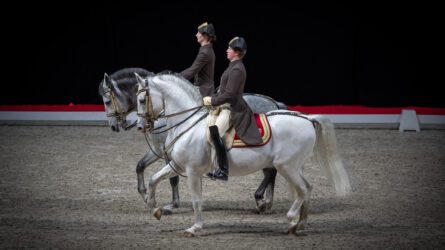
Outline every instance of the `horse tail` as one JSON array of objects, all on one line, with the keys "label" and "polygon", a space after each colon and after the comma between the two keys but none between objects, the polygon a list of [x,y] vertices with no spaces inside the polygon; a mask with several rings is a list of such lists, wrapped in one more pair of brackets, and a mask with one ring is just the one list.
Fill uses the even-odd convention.
[{"label": "horse tail", "polygon": [[345,196],[351,192],[351,187],[348,175],[340,158],[337,147],[337,141],[333,124],[332,124],[328,118],[320,115],[315,115],[313,116],[309,116],[313,122],[316,132],[316,143],[314,153],[315,158],[325,171],[325,173],[334,185],[337,196]]}]

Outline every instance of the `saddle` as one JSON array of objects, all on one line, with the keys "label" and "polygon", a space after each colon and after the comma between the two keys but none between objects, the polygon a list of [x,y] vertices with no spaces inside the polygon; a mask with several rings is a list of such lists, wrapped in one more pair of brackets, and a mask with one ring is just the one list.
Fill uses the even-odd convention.
[{"label": "saddle", "polygon": [[[272,135],[269,122],[266,115],[261,113],[261,114],[254,113],[254,118],[255,116],[256,123],[259,129],[260,134],[262,138],[262,143],[258,145],[248,145],[243,142],[236,133],[235,130],[234,126],[231,126],[231,127],[225,134],[223,138],[227,150],[230,150],[233,146],[234,148],[251,147],[256,147],[261,146],[267,144],[270,139]],[[210,144],[212,144],[209,135],[208,131],[207,133],[207,139]]]},{"label": "saddle", "polygon": [[[267,144],[270,139],[272,135],[269,122],[266,115],[262,113],[260,114],[254,113],[255,120],[259,130],[262,139],[262,143],[257,145],[248,145],[243,142],[238,136],[235,132],[233,125],[232,128],[226,133],[225,137],[227,137],[226,141],[228,140],[232,142],[231,147],[239,148],[242,147],[254,147],[261,146]],[[227,136],[233,133],[234,137]]]}]

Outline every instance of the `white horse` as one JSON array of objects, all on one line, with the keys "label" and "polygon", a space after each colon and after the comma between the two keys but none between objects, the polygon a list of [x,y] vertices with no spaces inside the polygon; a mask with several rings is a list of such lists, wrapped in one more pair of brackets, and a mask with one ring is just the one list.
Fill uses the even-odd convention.
[{"label": "white horse", "polygon": [[[128,124],[127,115],[134,111],[137,106],[136,92],[138,91],[138,84],[135,73],[141,76],[146,77],[154,74],[142,68],[125,68],[115,72],[109,76],[105,73],[104,78],[98,85],[99,94],[102,98],[111,129],[115,132],[119,132],[121,127],[123,131],[129,131],[136,123]],[[145,135],[149,149],[141,160],[139,160],[136,167],[138,192],[146,203],[148,197],[144,180],[144,172],[147,167],[164,156],[162,150],[167,134],[162,132],[166,122],[165,119],[159,119],[152,125],[160,129],[155,129]],[[257,206],[256,208],[259,213],[266,213],[271,210],[273,203],[274,186],[276,173],[275,168],[265,168],[263,171],[264,177],[254,195]],[[254,112],[261,113],[277,109],[287,109],[286,105],[271,98],[263,95],[250,93],[244,93],[243,98]],[[171,214],[174,208],[180,207],[179,186],[179,176],[170,178],[170,183],[172,190],[172,202],[164,206],[161,211],[163,215]]]},{"label": "white horse", "polygon": [[[308,204],[312,188],[303,175],[303,164],[313,152],[320,163],[325,169],[335,188],[337,194],[341,196],[349,193],[351,189],[348,177],[337,151],[336,140],[333,127],[329,120],[321,116],[305,116],[289,111],[278,110],[267,113],[272,133],[272,137],[266,145],[256,147],[233,148],[228,152],[229,172],[230,176],[241,176],[253,173],[267,167],[274,166],[277,170],[287,181],[289,185],[297,195],[287,214],[287,218],[289,222],[288,233],[294,234],[306,226],[308,214]],[[155,194],[156,185],[162,180],[180,174],[186,175],[192,196],[192,200],[195,216],[195,223],[185,231],[185,236],[192,236],[203,228],[202,209],[202,179],[205,173],[212,171],[214,167],[211,157],[211,146],[206,138],[207,124],[205,118],[208,111],[202,108],[202,98],[198,91],[185,81],[177,76],[167,74],[148,77],[144,79],[138,76],[139,88],[137,95],[138,101],[138,126],[144,126],[163,116],[168,116],[167,123],[169,130],[165,144],[165,150],[171,162],[151,177],[149,183],[149,203],[152,208],[156,207]],[[159,220],[160,216],[159,209],[155,208],[154,214]],[[165,113],[161,114],[162,109]]]}]

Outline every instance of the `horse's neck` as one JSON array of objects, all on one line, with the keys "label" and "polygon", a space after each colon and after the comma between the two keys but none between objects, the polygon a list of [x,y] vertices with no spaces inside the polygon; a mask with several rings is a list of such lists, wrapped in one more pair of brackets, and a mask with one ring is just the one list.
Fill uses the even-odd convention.
[{"label": "horse's neck", "polygon": [[[182,119],[179,119],[174,122],[170,122],[170,117],[169,119],[167,127],[171,127],[179,123],[180,123],[177,127],[176,125],[175,128],[168,131],[166,140],[165,141],[165,146],[169,147],[174,145],[178,139],[184,139],[190,143],[198,145],[194,142],[199,141],[205,142],[205,138],[206,132],[205,134],[206,120],[204,119],[200,119],[204,114],[203,112],[199,112],[194,115],[189,119],[185,121],[184,120],[186,118],[184,115]],[[190,115],[189,113],[185,115]],[[184,121],[182,124],[181,121]]]},{"label": "horse's neck", "polygon": [[166,99],[165,104],[165,112],[166,116],[168,114],[178,113],[198,106],[200,106],[192,102],[174,102],[176,103],[168,102]]},{"label": "horse's neck", "polygon": [[[158,89],[162,92],[163,99],[165,104],[165,115],[171,114],[178,113],[185,110],[200,106],[202,102],[195,92],[197,92],[191,86],[187,86],[183,83],[181,84],[175,83],[177,84],[170,84],[167,82],[163,82],[157,85]],[[186,113],[186,115],[192,113]],[[179,116],[183,117],[183,115]]]},{"label": "horse's neck", "polygon": [[117,90],[116,93],[123,101],[128,101],[129,107],[126,108],[129,109],[133,107],[136,107],[137,103],[136,93],[137,87],[137,82],[129,84],[129,83],[124,84],[124,83],[119,84],[116,87]]}]

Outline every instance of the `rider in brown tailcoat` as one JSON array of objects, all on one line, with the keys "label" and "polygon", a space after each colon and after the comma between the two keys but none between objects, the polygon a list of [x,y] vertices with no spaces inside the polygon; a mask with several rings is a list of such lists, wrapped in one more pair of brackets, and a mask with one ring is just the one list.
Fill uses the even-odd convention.
[{"label": "rider in brown tailcoat", "polygon": [[219,106],[221,110],[216,121],[215,125],[209,127],[211,137],[214,143],[219,167],[214,173],[207,174],[213,178],[224,180],[228,180],[228,165],[226,149],[221,138],[233,123],[236,132],[243,142],[249,145],[257,145],[262,142],[260,134],[252,111],[243,98],[243,94],[246,80],[246,71],[242,59],[246,53],[247,47],[245,40],[241,37],[235,37],[229,43],[227,51],[227,57],[230,62],[228,67],[224,72],[221,78],[219,92],[211,96],[205,96],[203,99],[204,105]]}]

